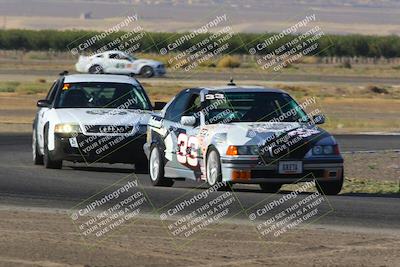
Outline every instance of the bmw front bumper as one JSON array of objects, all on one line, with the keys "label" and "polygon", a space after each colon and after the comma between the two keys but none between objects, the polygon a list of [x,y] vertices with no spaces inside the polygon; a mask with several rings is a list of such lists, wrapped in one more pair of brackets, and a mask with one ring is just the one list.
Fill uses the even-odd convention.
[{"label": "bmw front bumper", "polygon": [[302,161],[302,173],[288,174],[283,174],[279,173],[279,160],[272,161],[268,163],[262,161],[258,156],[246,157],[222,157],[221,162],[222,176],[224,181],[228,181],[236,183],[253,183],[257,184],[262,183],[283,183],[281,184],[309,181],[316,179],[318,181],[337,181],[342,179],[343,171],[343,157],[316,158],[299,160],[300,159],[279,159],[282,161]]}]

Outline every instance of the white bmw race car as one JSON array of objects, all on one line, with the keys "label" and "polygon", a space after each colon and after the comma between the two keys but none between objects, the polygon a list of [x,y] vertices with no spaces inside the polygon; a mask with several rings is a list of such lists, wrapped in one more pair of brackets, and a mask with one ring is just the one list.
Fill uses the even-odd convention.
[{"label": "white bmw race car", "polygon": [[306,114],[303,108],[292,97],[282,90],[257,87],[240,87],[230,84],[228,86],[212,88],[192,88],[181,91],[159,114],[153,115],[149,122],[145,152],[149,159],[150,179],[155,186],[171,186],[175,179],[187,179],[207,182],[211,187],[217,184],[242,183],[259,184],[264,192],[277,192],[283,184],[314,180],[318,182],[318,190],[326,194],[339,194],[343,183],[343,160],[336,141],[330,134],[314,124],[322,124],[325,120],[322,114],[310,116]]},{"label": "white bmw race car", "polygon": [[138,59],[127,54],[121,51],[109,51],[101,53],[90,56],[80,56],[75,66],[78,72],[96,74],[108,73],[109,74],[141,75],[143,77],[150,78],[148,77],[159,76],[165,75],[166,71],[163,63],[154,60],[146,59]]},{"label": "white bmw race car", "polygon": [[62,75],[51,87],[46,98],[37,102],[38,110],[33,125],[33,136],[32,140],[33,160],[35,164],[44,164],[46,168],[61,168],[64,160],[78,162],[84,162],[88,164],[97,162],[114,163],[135,163],[135,168],[140,171],[147,170],[147,162],[143,149],[146,138],[146,128],[153,109],[148,97],[139,82],[132,77],[117,75],[104,75],[77,74],[73,75]]}]

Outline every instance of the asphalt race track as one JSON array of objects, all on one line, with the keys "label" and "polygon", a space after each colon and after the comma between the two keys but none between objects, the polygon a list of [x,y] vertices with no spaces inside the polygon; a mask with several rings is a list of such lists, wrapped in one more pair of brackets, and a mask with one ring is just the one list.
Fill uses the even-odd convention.
[{"label": "asphalt race track", "polygon": [[[183,196],[188,196],[201,193],[206,187],[198,183],[193,183],[177,181],[173,188],[165,188],[153,187],[147,174],[134,174],[134,166],[101,164],[94,166],[88,166],[66,162],[62,170],[52,170],[33,165],[31,161],[31,137],[26,134],[17,134],[13,135],[1,134],[0,139],[0,205],[14,205],[26,207],[41,207],[65,209],[70,209],[80,202],[88,198],[125,177],[137,177],[140,184],[146,192],[153,205],[147,212],[160,211],[166,204]],[[343,195],[327,197],[332,209],[320,211],[325,215],[316,223],[322,226],[329,225],[341,227],[388,229],[400,229],[400,199],[398,195],[387,196],[362,194]],[[337,136],[343,151],[364,150],[400,149],[400,136],[372,136],[364,135],[356,136]],[[238,185],[234,187],[234,192],[241,204],[241,209],[235,210],[238,218],[247,218],[245,210],[266,199],[271,200],[280,198],[288,192],[277,194],[265,194],[258,190],[258,186],[248,186]],[[306,198],[309,194],[300,194],[299,198]],[[225,192],[213,192],[212,195],[219,195]]]}]

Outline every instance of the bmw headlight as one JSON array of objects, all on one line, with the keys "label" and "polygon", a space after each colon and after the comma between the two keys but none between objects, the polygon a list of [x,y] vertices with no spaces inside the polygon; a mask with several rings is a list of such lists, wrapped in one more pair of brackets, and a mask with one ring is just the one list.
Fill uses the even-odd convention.
[{"label": "bmw headlight", "polygon": [[259,152],[258,147],[257,145],[250,145],[246,146],[229,146],[227,153],[227,155],[258,155]]},{"label": "bmw headlight", "polygon": [[65,123],[61,123],[63,124],[56,124],[55,127],[54,132],[57,133],[62,133],[66,134],[75,133],[80,133],[82,132],[79,125],[77,124]]},{"label": "bmw headlight", "polygon": [[323,154],[328,154],[326,155],[333,154],[333,150],[334,152],[333,146],[323,146]]},{"label": "bmw headlight", "polygon": [[312,154],[315,155],[338,155],[339,153],[338,145],[317,145],[312,148]]},{"label": "bmw headlight", "polygon": [[321,146],[314,146],[312,150],[314,156],[315,155],[321,155],[323,152],[323,147]]}]

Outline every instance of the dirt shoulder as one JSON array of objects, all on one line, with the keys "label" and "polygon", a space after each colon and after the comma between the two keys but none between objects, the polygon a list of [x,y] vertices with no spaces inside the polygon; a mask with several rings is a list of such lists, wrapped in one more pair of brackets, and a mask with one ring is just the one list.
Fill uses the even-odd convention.
[{"label": "dirt shoulder", "polygon": [[397,256],[400,252],[400,232],[382,233],[370,231],[359,232],[342,230],[332,230],[320,228],[299,229],[286,234],[285,238],[266,243],[260,239],[253,227],[245,224],[224,224],[205,231],[203,236],[179,249],[175,244],[185,240],[174,240],[165,230],[159,220],[141,218],[104,242],[86,244],[79,235],[66,213],[8,210],[2,209],[0,213],[0,266],[243,266],[286,266],[290,265],[299,266],[327,265],[354,266],[395,266],[398,262]]}]

